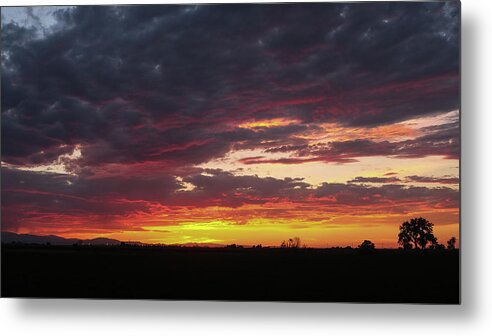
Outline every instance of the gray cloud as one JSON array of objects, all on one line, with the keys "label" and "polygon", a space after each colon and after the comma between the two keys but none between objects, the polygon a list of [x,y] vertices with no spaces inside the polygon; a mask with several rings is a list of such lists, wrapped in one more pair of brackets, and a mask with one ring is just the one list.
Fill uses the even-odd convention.
[{"label": "gray cloud", "polygon": [[[76,143],[85,145],[89,164],[129,160],[138,162],[168,160],[165,156],[155,155],[161,144],[183,148],[185,140],[195,144],[180,152],[176,164],[183,165],[204,162],[229,150],[226,144],[197,145],[204,139],[216,139],[221,142],[243,137],[242,131],[230,132],[216,126],[225,123],[234,124],[247,118],[294,117],[302,123],[323,120],[364,127],[394,122],[426,114],[447,111],[458,108],[459,78],[458,36],[459,32],[459,4],[454,2],[357,4],[325,4],[162,6],[88,6],[62,9],[55,11],[56,29],[39,39],[35,26],[27,27],[10,22],[2,25],[2,151],[4,161],[21,164],[33,163],[31,156],[43,151],[47,157],[37,156],[37,160],[50,161],[59,144],[72,145]],[[250,133],[245,146],[259,146],[260,138],[274,135]],[[291,133],[277,134],[277,139],[284,139]]]}]

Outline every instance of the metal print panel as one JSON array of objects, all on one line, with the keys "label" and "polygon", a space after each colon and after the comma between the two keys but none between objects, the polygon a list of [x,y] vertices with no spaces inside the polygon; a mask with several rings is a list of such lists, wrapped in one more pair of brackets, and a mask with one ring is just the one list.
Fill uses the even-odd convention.
[{"label": "metal print panel", "polygon": [[113,6],[3,7],[1,29],[1,135],[2,223],[1,288],[3,297],[99,298],[422,303],[459,304],[459,263],[460,58],[460,4],[456,1],[434,2],[398,2]]}]

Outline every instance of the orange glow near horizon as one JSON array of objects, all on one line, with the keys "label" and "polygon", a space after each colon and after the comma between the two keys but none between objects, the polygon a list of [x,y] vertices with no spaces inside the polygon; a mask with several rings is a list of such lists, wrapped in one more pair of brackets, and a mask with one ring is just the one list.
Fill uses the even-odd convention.
[{"label": "orange glow near horizon", "polygon": [[[293,156],[288,152],[273,153],[258,149],[233,149],[221,157],[191,168],[200,171],[198,181],[177,175],[173,178],[181,185],[169,199],[162,202],[143,200],[144,194],[138,194],[131,201],[126,194],[88,199],[68,194],[31,190],[24,184],[3,191],[35,196],[55,197],[54,202],[87,201],[90,208],[104,202],[109,208],[141,207],[147,210],[137,210],[125,215],[108,216],[103,214],[86,215],[66,212],[50,213],[43,209],[25,207],[21,209],[28,219],[17,226],[16,233],[53,234],[69,238],[88,239],[98,237],[106,237],[126,241],[160,244],[228,244],[278,246],[283,240],[297,236],[309,247],[356,246],[365,239],[373,241],[379,247],[396,248],[399,224],[411,218],[423,216],[435,224],[435,233],[442,244],[453,236],[459,240],[459,209],[456,200],[459,184],[445,180],[457,177],[459,161],[438,156],[407,158],[395,158],[381,155],[368,157],[361,155],[355,161],[343,164],[324,162],[302,162],[294,165],[270,163],[249,165],[241,162],[243,158],[260,156],[271,159],[280,159]],[[375,127],[367,130],[326,124],[297,138],[306,138],[311,143],[330,141],[348,141],[353,138],[383,141],[401,141],[424,134],[429,125],[444,123],[455,118],[456,113],[450,112],[444,116],[429,117],[391,125]],[[114,179],[121,175],[141,175],[144,180],[164,169],[157,164],[116,165],[111,163],[88,179]],[[76,146],[76,155],[68,156],[64,154],[58,158],[60,174],[57,179],[66,179],[67,193],[77,180],[77,175],[66,173],[82,155]],[[278,118],[242,124],[238,126],[256,131],[263,128],[278,128],[292,124],[292,120]],[[289,187],[288,195],[281,191],[267,189],[259,194],[248,194],[273,180],[278,184],[300,183],[295,187]],[[207,194],[200,184],[207,179],[218,180],[206,188],[224,188],[223,192]],[[51,173],[42,166],[32,172]],[[427,176],[426,180],[412,180],[411,176]],[[228,183],[239,183],[237,187],[228,190]],[[6,216],[16,208],[5,209]],[[242,178],[245,182],[226,182]],[[236,204],[227,205],[235,199],[241,200]],[[324,195],[323,186],[328,186]]]},{"label": "orange glow near horizon", "polygon": [[89,239],[99,237],[113,238],[124,241],[138,241],[151,244],[182,244],[191,243],[224,245],[233,243],[247,246],[259,244],[266,246],[279,246],[281,241],[298,235],[308,247],[356,246],[365,239],[375,242],[378,247],[397,248],[397,237],[399,224],[411,218],[422,216],[435,223],[435,233],[441,242],[446,242],[451,236],[459,237],[459,225],[457,221],[460,209],[426,209],[424,205],[415,204],[415,211],[403,214],[397,213],[386,213],[380,209],[368,207],[363,210],[363,214],[355,215],[348,209],[339,208],[327,213],[321,210],[311,209],[308,216],[303,208],[297,210],[293,204],[285,203],[265,206],[245,206],[235,209],[223,207],[211,207],[174,210],[172,216],[166,213],[142,214],[116,221],[113,225],[129,229],[105,230],[93,230],[86,228],[83,220],[76,224],[71,218],[59,219],[60,224],[66,220],[66,225],[61,225],[58,232],[49,231],[29,232],[20,229],[19,233],[54,234],[68,238]]}]

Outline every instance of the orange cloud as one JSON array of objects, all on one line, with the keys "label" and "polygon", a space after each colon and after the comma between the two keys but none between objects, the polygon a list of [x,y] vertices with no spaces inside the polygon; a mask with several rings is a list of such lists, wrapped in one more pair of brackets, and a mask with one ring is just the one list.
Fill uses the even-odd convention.
[{"label": "orange cloud", "polygon": [[286,126],[292,124],[296,122],[295,120],[280,118],[276,118],[272,119],[266,119],[254,121],[245,122],[238,125],[238,127],[243,128],[249,129],[262,128],[269,128],[273,127]]}]

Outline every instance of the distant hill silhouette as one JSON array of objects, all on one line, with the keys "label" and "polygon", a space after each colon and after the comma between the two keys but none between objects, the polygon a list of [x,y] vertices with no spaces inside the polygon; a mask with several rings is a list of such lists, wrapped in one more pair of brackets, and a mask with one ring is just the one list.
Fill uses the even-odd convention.
[{"label": "distant hill silhouette", "polygon": [[59,236],[53,235],[41,236],[37,235],[25,234],[18,234],[16,233],[3,231],[1,234],[1,241],[4,243],[12,243],[14,242],[28,244],[46,244],[48,243],[52,245],[72,245],[77,243],[83,245],[119,245],[122,243],[118,240],[106,238],[102,238],[86,239],[87,240],[72,238],[64,238]]}]

